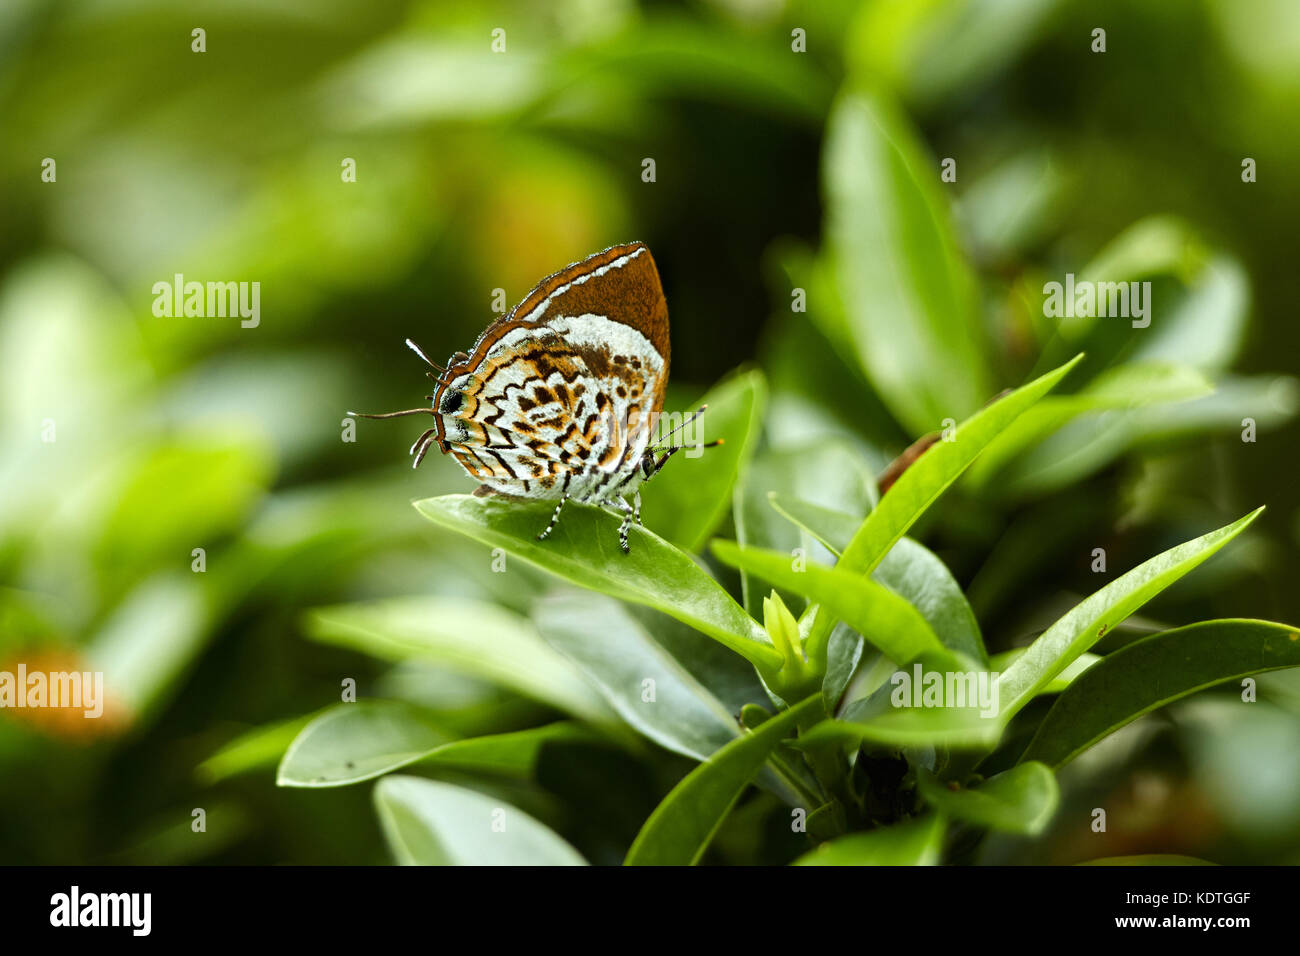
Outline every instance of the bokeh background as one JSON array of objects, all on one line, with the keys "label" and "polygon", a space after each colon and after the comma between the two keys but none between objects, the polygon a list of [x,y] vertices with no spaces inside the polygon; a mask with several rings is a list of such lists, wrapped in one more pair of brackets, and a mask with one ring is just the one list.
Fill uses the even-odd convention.
[{"label": "bokeh background", "polygon": [[[1140,359],[1175,362],[1185,400],[1098,411],[956,490],[918,532],[967,587],[991,651],[1024,643],[1099,580],[1090,568],[1094,547],[1118,570],[1266,504],[1253,532],[1144,612],[1149,625],[1237,615],[1300,623],[1297,468],[1300,275],[1293,258],[1300,215],[1300,7],[1289,0],[766,0],[482,2],[6,0],[0,15],[0,663],[103,669],[111,675],[109,711],[100,722],[0,712],[0,862],[386,863],[367,788],[277,790],[274,764],[305,718],[336,700],[347,676],[366,694],[415,700],[463,735],[532,726],[553,716],[545,705],[439,661],[393,665],[311,639],[302,622],[308,607],[380,597],[443,594],[523,612],[547,582],[527,571],[494,577],[485,549],[435,529],[412,511],[411,499],[473,487],[449,460],[409,470],[410,423],[362,422],[345,442],[343,411],[411,408],[428,389],[406,335],[438,357],[468,346],[491,318],[494,289],[516,303],[539,278],[610,244],[641,238],[654,250],[672,312],[674,407],[741,367],[761,369],[770,387],[763,441],[736,499],[743,510],[779,483],[815,500],[837,481],[834,449],[877,471],[915,438],[1085,348],[1090,356],[1066,390]],[[1300,682],[1285,673],[1260,678],[1260,703],[1242,708],[1232,687],[1143,719],[1068,772],[1062,821],[1042,841],[990,843],[989,861],[1058,862],[1142,852],[1186,853],[1225,862],[1300,862]],[[609,749],[599,760],[543,768],[536,780],[486,783],[561,829],[592,860],[615,859],[682,765]],[[1042,284],[1068,273],[1153,281],[1153,328],[1139,332],[1115,320],[1069,325],[1042,316]],[[260,282],[262,321],[154,316],[152,285],[179,273],[195,280]],[[1066,809],[1120,806],[1125,823],[1099,838]],[[724,833],[714,854],[723,862],[765,860],[762,846]],[[901,256],[922,307],[889,280]],[[957,182],[939,181],[944,157],[956,158]],[[207,833],[191,832],[193,808],[207,810]],[[1242,442],[1242,418],[1258,422],[1258,441]],[[1258,182],[1241,181],[1245,157],[1256,160]]]}]

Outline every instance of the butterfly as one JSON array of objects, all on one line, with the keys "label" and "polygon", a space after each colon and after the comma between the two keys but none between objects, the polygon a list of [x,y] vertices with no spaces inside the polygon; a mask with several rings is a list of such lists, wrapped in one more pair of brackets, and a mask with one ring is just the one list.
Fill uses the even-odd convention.
[{"label": "butterfly", "polygon": [[641,524],[640,486],[654,477],[674,453],[688,447],[713,447],[722,439],[696,446],[662,444],[705,412],[704,406],[655,442],[652,437],[662,411],[670,361],[668,312],[657,269],[648,247],[635,242],[607,248],[542,280],[517,306],[482,332],[470,352],[454,352],[444,367],[436,364],[409,338],[405,343],[435,370],[431,406],[383,414],[348,413],[373,419],[430,413],[434,423],[410,447],[416,468],[432,446],[453,457],[469,475],[482,483],[474,494],[558,501],[549,522],[537,537],[544,541],[557,525],[563,507],[570,499],[614,510],[623,516],[618,532],[620,550],[629,554],[628,534],[632,523]]}]

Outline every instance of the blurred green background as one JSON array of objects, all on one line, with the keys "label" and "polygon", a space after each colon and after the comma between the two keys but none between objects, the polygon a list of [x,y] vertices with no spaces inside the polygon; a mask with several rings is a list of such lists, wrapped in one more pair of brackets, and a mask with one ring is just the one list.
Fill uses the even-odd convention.
[{"label": "blurred green background", "polygon": [[[344,442],[343,410],[411,408],[428,389],[406,335],[438,358],[469,345],[492,316],[494,289],[514,304],[543,276],[613,243],[641,238],[654,250],[672,314],[674,409],[742,365],[762,369],[770,387],[762,445],[736,497],[741,510],[782,482],[834,503],[837,449],[875,471],[921,435],[1085,348],[1090,357],[1066,388],[1084,389],[1130,362],[1170,362],[1175,401],[1098,411],[967,482],[919,532],[967,588],[992,651],[1025,643],[1076,596],[1095,589],[1094,547],[1118,570],[1266,503],[1253,534],[1147,610],[1162,625],[1237,615],[1300,622],[1297,455],[1298,283],[1292,240],[1300,212],[1300,7],[1289,0],[971,0],[604,2],[87,1],[7,0],[0,18],[0,663],[54,661],[109,673],[109,713],[84,724],[0,712],[0,863],[385,863],[368,789],[276,790],[273,766],[303,718],[336,701],[347,676],[367,695],[415,700],[464,735],[534,726],[553,712],[475,675],[436,663],[392,665],[308,639],[301,615],[314,605],[435,593],[523,612],[548,583],[525,569],[494,577],[486,550],[421,521],[408,502],[474,485],[437,454],[414,473],[404,455],[415,427],[366,421]],[[1067,808],[1122,804],[1133,811],[1104,841],[1065,821],[1036,844],[993,843],[988,859],[1050,863],[1142,852],[1190,853],[1223,862],[1300,862],[1300,683],[1285,673],[1260,678],[1260,704],[1234,709],[1232,687],[1141,720],[1064,777]],[[535,781],[487,784],[562,829],[591,860],[613,860],[684,764],[610,751],[599,760],[544,768]],[[1042,317],[1042,284],[1070,272],[1153,282],[1152,328],[1107,319],[1071,325]],[[179,273],[198,281],[259,281],[262,321],[154,316],[152,285]],[[723,860],[764,860],[762,849],[721,837]],[[957,182],[940,182],[942,158],[956,158]],[[191,833],[193,808],[207,810],[207,833]],[[1257,420],[1258,441],[1242,442],[1242,418]],[[1241,181],[1244,157],[1257,161],[1258,182]],[[793,288],[805,290],[808,311],[791,310]]]}]

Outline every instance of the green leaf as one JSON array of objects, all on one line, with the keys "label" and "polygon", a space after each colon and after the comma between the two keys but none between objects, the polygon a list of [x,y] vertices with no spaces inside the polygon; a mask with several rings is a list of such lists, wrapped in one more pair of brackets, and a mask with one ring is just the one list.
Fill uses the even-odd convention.
[{"label": "green leaf", "polygon": [[[615,22],[635,23],[635,28],[612,30],[598,42],[573,44],[561,61],[569,67],[558,75],[571,85],[596,82],[596,88],[607,89],[619,84],[639,102],[664,102],[679,98],[795,121],[819,128],[824,118],[833,87],[830,77],[805,57],[791,57],[781,45],[754,45],[744,34],[717,28],[714,24],[660,10],[650,17],[640,17],[634,9],[622,8],[617,12],[609,11]],[[620,112],[627,100],[621,95],[612,101]],[[452,87],[462,97],[464,82],[458,78]],[[621,112],[606,119],[607,124],[625,118]],[[595,128],[608,131],[608,124]]]},{"label": "green leaf", "polygon": [[925,801],[937,811],[949,817],[996,830],[1027,835],[1037,835],[1045,829],[1059,804],[1060,792],[1055,776],[1045,764],[1030,761],[995,776],[975,788],[954,790],[923,768],[918,768],[918,788]]},{"label": "green leaf", "polygon": [[631,847],[625,860],[625,865],[693,865],[699,861],[714,835],[749,782],[762,768],[767,759],[800,721],[815,717],[821,706],[820,695],[814,695],[764,722],[756,729],[722,748],[684,778],[665,798],[647,820]]},{"label": "green leaf", "polygon": [[1048,237],[1065,215],[1073,178],[1061,157],[1042,146],[1016,150],[985,173],[977,172],[958,200],[954,211],[970,248],[984,266],[1017,264],[1032,257],[1034,247]]},{"label": "green leaf", "polygon": [[[546,641],[575,664],[599,688],[610,705],[629,725],[665,748],[701,761],[741,734],[734,716],[685,669],[652,639],[620,604],[607,598],[580,593],[552,596],[538,603],[533,618]],[[646,701],[644,681],[654,680],[654,700]]]},{"label": "green leaf", "polygon": [[203,784],[212,784],[249,771],[277,764],[296,737],[318,714],[308,714],[253,728],[230,741],[197,766],[195,774]]},{"label": "green leaf", "polygon": [[594,723],[606,725],[617,723],[606,705],[569,662],[541,640],[531,622],[498,606],[474,600],[445,597],[426,597],[318,608],[308,613],[305,630],[315,639],[352,648],[387,660],[402,661],[412,657],[430,659],[456,671],[496,683]]},{"label": "green leaf", "polygon": [[824,708],[829,713],[834,713],[851,682],[862,658],[865,645],[861,636],[841,622],[833,630],[827,645],[827,664],[822,686]]},{"label": "green leaf", "polygon": [[130,461],[118,487],[98,489],[98,493],[109,493],[100,539],[92,544],[95,567],[104,574],[113,589],[127,587],[163,555],[190,551],[191,542],[208,542],[242,526],[273,476],[272,454],[260,442],[213,434],[202,438],[188,437],[158,443],[155,447],[140,450]]},{"label": "green leaf", "polygon": [[1204,622],[1141,638],[1110,654],[1077,678],[1044,717],[1021,759],[1038,760],[1058,768],[1122,726],[1166,704],[1223,681],[1238,680],[1250,674],[1300,665],[1300,630],[1266,621],[1229,619]]},{"label": "green leaf", "polygon": [[[1250,294],[1247,275],[1241,265],[1229,256],[1214,252],[1187,222],[1171,216],[1153,216],[1138,221],[1116,237],[1080,270],[1080,282],[1122,282],[1171,276],[1186,290],[1175,298],[1172,307],[1167,302],[1137,338],[1132,356],[1135,361],[1155,360],[1185,364],[1208,370],[1225,369],[1239,353],[1247,320]],[[1081,341],[1102,319],[1095,315],[1078,315],[1058,320],[1058,330],[1067,341]]]},{"label": "green leaf", "polygon": [[[1102,659],[1098,654],[1084,653],[1053,678],[1053,680],[1039,690],[1039,694],[1058,694],[1065,690],[1079,675]],[[989,670],[1000,673],[1007,669],[1014,661],[1023,655],[1028,647],[1016,647],[995,655],[989,660]]]},{"label": "green leaf", "polygon": [[[790,555],[754,548],[744,548],[726,540],[714,540],[712,548],[719,560],[777,585],[803,594],[849,625],[896,663],[905,664],[923,654],[941,655],[945,649],[921,613],[905,599],[874,580],[840,570],[809,563],[797,571]],[[815,656],[811,646],[807,650],[809,661],[824,660],[824,645],[821,659]]]},{"label": "green leaf", "polygon": [[864,832],[850,834],[824,844],[796,860],[793,865],[806,866],[907,866],[934,865],[939,862],[945,830],[945,821],[937,814],[930,814],[906,822]]},{"label": "green leaf", "polygon": [[1110,630],[1167,587],[1207,559],[1244,530],[1263,511],[1262,507],[1229,525],[1171,549],[1145,562],[1087,598],[1050,627],[1000,676],[998,692],[1004,718],[1009,719],[1055,677]]},{"label": "green leaf", "polygon": [[494,547],[499,547],[526,562],[583,587],[658,609],[708,635],[757,665],[770,669],[779,667],[781,658],[762,629],[691,557],[645,529],[633,527],[629,536],[631,554],[623,554],[618,545],[617,529],[621,519],[601,509],[574,503],[567,504],[562,518],[547,541],[537,541],[537,533],[547,525],[554,506],[542,501],[523,501],[452,495],[416,501],[416,508],[434,522]]},{"label": "green leaf", "polygon": [[[688,449],[681,452],[644,488],[642,522],[665,540],[691,553],[698,551],[731,508],[733,487],[740,471],[748,464],[759,434],[767,390],[761,372],[749,371],[731,378],[708,392],[686,415],[707,402],[708,410],[694,423],[675,435],[671,440],[683,444],[724,440],[723,445],[698,452]],[[662,420],[671,428],[679,422],[666,417]]]},{"label": "green leaf", "polygon": [[1164,441],[1172,437],[1183,437],[1207,431],[1237,432],[1244,418],[1253,418],[1259,430],[1278,427],[1293,418],[1300,409],[1300,381],[1292,376],[1273,375],[1243,376],[1220,375],[1213,395],[1167,407],[1141,409],[1134,416],[1134,430],[1146,441]]},{"label": "green leaf", "polygon": [[829,116],[824,153],[824,170],[827,249],[834,264],[848,329],[827,329],[834,341],[848,337],[865,372],[895,416],[915,435],[939,428],[943,420],[971,414],[991,391],[974,278],[954,239],[946,197],[941,190],[934,160],[926,156],[918,136],[902,114],[881,97],[860,89],[839,96]]},{"label": "green leaf", "polygon": [[[736,538],[740,543],[787,552],[801,546],[813,554],[820,549],[806,534],[773,511],[768,498],[772,493],[858,516],[852,523],[855,528],[877,500],[875,478],[862,460],[862,454],[840,436],[823,435],[810,440],[804,439],[792,446],[778,449],[765,447],[754,459],[737,484],[733,511]],[[761,599],[768,593],[764,589],[749,586],[748,575],[741,574],[744,607],[756,618],[761,614]],[[800,407],[799,419],[806,422],[809,409]],[[774,401],[772,415],[778,414],[780,406]]]},{"label": "green leaf", "polygon": [[[944,645],[981,663],[988,661],[976,618],[960,587],[945,564],[932,552],[914,540],[905,537],[900,539],[873,573],[873,578],[909,601],[923,616]],[[774,508],[816,537],[837,557],[850,541],[858,523],[848,516],[823,507],[774,495],[771,499]]]},{"label": "green leaf", "polygon": [[821,505],[805,501],[777,492],[769,492],[768,498],[772,508],[795,525],[812,535],[838,558],[850,541],[864,519]]},{"label": "green leaf", "polygon": [[447,736],[423,710],[405,702],[378,700],[336,705],[314,720],[294,739],[281,761],[277,779],[278,786],[317,788],[345,786],[372,778],[410,764],[531,780],[543,748],[554,743],[599,740],[596,734],[578,722],[560,721],[526,730],[446,741]]},{"label": "green leaf", "polygon": [[103,672],[105,685],[114,689],[115,703],[139,727],[160,713],[170,696],[178,691],[180,678],[200,654],[210,634],[215,610],[188,571],[165,571],[152,574],[128,590],[95,633],[86,652],[86,669]]},{"label": "green leaf", "polygon": [[738,714],[746,704],[771,705],[772,701],[753,665],[717,642],[703,638],[699,632],[677,620],[645,606],[624,603],[623,608],[633,616],[658,647],[665,651],[733,715]]},{"label": "green leaf", "polygon": [[979,709],[971,707],[896,707],[888,706],[889,690],[884,690],[871,697],[855,701],[846,707],[842,718],[825,720],[817,724],[794,745],[801,749],[836,743],[852,747],[868,742],[896,747],[946,746],[955,749],[983,750],[995,745],[1000,737],[1003,724],[995,716],[983,717]]},{"label": "green leaf", "polygon": [[1137,361],[1152,360],[1183,363],[1212,371],[1225,370],[1241,351],[1248,323],[1250,308],[1250,278],[1242,264],[1226,254],[1210,253],[1197,272],[1187,278],[1187,293],[1161,323],[1153,320],[1150,337],[1142,340],[1133,357]]},{"label": "green leaf", "polygon": [[383,833],[396,860],[403,865],[524,865],[551,866],[586,865],[577,851],[549,828],[518,809],[495,798],[444,783],[402,775],[388,775],[376,785],[374,798]]},{"label": "green leaf", "polygon": [[976,618],[960,587],[943,561],[927,548],[912,539],[904,537],[897,542],[873,573],[873,578],[909,601],[927,621],[943,645],[981,664],[987,663],[987,655]]},{"label": "green leaf", "polygon": [[[979,411],[956,428],[953,441],[938,441],[907,468],[864,521],[844,550],[837,567],[847,573],[867,575],[877,567],[896,543],[925,511],[960,475],[999,434],[1058,383],[1083,356],[1077,358],[1029,383]],[[824,644],[833,623],[832,615],[823,610],[818,615],[808,642],[810,654]]]},{"label": "green leaf", "polygon": [[[1061,0],[964,0],[960,2],[868,3],[853,6],[858,13],[846,34],[844,55],[851,72],[884,78],[908,101],[922,107],[962,101],[985,89],[990,77],[1017,59],[1047,27]],[[1018,194],[1007,202],[1023,199]]]},{"label": "green leaf", "polygon": [[[1009,464],[1016,463],[1031,448],[1073,420],[1087,414],[1191,401],[1211,395],[1215,388],[1204,373],[1190,366],[1164,362],[1129,363],[1103,373],[1079,393],[1070,396],[1048,397],[1024,414],[990,445],[981,459],[972,466],[967,479],[973,484],[985,487]],[[1074,477],[1079,451],[1064,443],[1056,442],[1052,459],[1043,461],[1044,469],[1059,471],[1061,475]],[[1111,429],[1121,420],[1113,417],[1093,424]],[[1090,454],[1097,449],[1089,447],[1083,453]],[[1105,454],[1109,456],[1111,445],[1106,445]],[[1166,414],[1162,407],[1157,414]]]},{"label": "green leaf", "polygon": [[559,743],[592,742],[602,739],[585,725],[571,721],[557,721],[547,725],[507,733],[483,735],[450,742],[434,749],[420,759],[419,765],[482,774],[488,774],[528,780],[534,778],[538,761],[546,747]]},{"label": "green leaf", "polygon": [[288,787],[330,787],[346,785],[369,779],[416,761],[447,740],[447,735],[417,707],[401,701],[372,700],[337,704],[310,722],[291,743],[280,764],[276,785]]}]

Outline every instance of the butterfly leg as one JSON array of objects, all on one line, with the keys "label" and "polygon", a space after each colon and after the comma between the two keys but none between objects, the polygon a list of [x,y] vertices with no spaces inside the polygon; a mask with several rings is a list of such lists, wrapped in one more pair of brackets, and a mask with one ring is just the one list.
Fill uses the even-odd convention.
[{"label": "butterfly leg", "polygon": [[639,490],[635,492],[633,500],[634,510],[634,521],[638,526],[642,526],[643,524],[640,513],[641,509],[641,496]]},{"label": "butterfly leg", "polygon": [[547,526],[537,537],[538,540],[545,540],[549,535],[557,523],[562,509],[568,498],[567,491],[562,494],[550,521]]},{"label": "butterfly leg", "polygon": [[628,535],[630,527],[636,515],[636,511],[621,495],[609,503],[613,506],[618,508],[624,516],[619,528],[619,542],[621,550],[626,554],[630,554],[630,548],[628,544]]},{"label": "butterfly leg", "polygon": [[409,454],[416,456],[412,467],[417,468],[427,453],[429,447],[435,441],[434,437],[436,430],[432,428],[425,431],[416,441],[411,447]]}]

